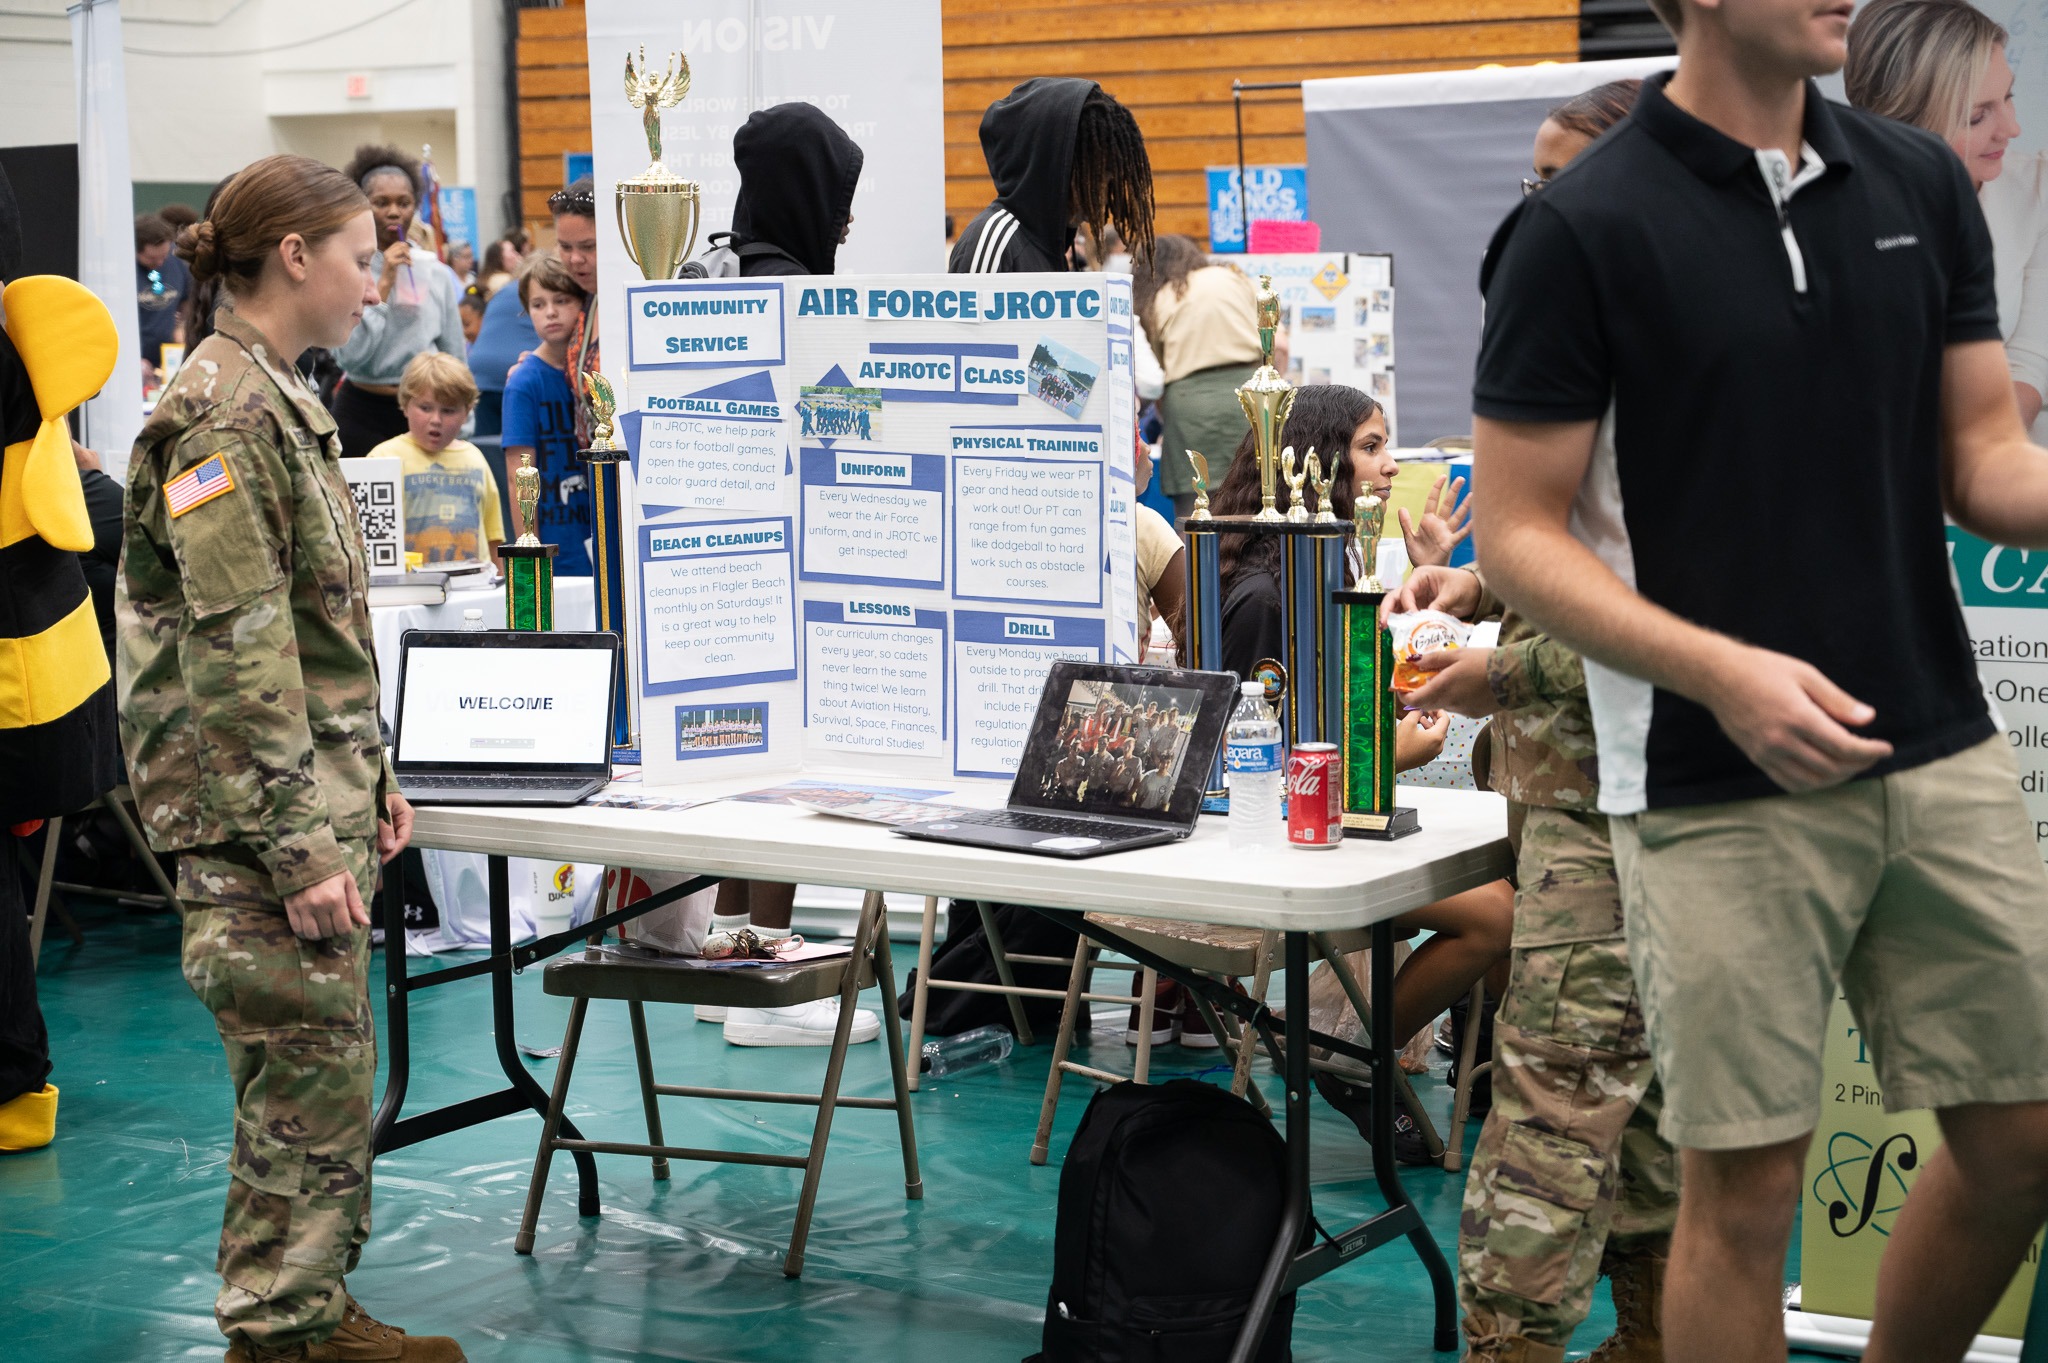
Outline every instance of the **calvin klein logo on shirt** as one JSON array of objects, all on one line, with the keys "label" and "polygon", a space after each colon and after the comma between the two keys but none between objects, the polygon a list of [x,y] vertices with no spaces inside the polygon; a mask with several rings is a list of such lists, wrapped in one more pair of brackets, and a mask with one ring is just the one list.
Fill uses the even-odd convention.
[{"label": "calvin klein logo on shirt", "polygon": [[1879,252],[1887,251],[1919,244],[1919,238],[1913,233],[1877,238],[1874,245]]}]

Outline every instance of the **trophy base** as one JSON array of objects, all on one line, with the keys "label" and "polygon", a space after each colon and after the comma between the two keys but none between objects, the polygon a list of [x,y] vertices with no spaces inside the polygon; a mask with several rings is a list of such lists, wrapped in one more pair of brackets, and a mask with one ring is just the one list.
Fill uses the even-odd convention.
[{"label": "trophy base", "polygon": [[1287,523],[1288,518],[1276,509],[1268,507],[1263,509],[1251,518],[1255,523],[1265,524]]},{"label": "trophy base", "polygon": [[1342,823],[1346,837],[1391,841],[1421,831],[1418,812],[1413,807],[1396,807],[1386,812],[1347,812],[1342,815]]},{"label": "trophy base", "polygon": [[591,463],[613,464],[627,461],[629,457],[628,451],[619,447],[605,447],[601,448],[584,449],[576,451],[576,457],[579,461]]}]

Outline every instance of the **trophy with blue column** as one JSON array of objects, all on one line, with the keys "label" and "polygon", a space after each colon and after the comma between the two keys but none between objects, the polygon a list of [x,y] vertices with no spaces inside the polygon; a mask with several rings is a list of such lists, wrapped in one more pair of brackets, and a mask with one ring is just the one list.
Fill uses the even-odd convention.
[{"label": "trophy with blue column", "polygon": [[628,452],[614,440],[616,397],[611,385],[602,374],[594,371],[581,375],[591,413],[592,445],[576,454],[586,466],[592,499],[592,558],[596,629],[618,635],[623,645],[618,654],[612,741],[615,753],[638,749],[632,722],[630,675],[630,645],[624,589],[624,511],[619,465],[629,459]]}]

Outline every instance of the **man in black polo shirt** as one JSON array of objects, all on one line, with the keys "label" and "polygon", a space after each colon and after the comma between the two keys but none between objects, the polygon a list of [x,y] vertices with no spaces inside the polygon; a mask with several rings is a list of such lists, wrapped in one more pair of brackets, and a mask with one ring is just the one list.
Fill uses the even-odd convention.
[{"label": "man in black polo shirt", "polygon": [[1960,162],[1932,136],[1823,101],[1808,80],[1843,64],[1849,0],[1652,0],[1679,38],[1679,71],[1647,83],[1635,113],[1511,217],[1496,242],[1475,396],[1479,536],[1493,585],[1550,633],[1584,652],[1636,974],[1666,1099],[1661,1130],[1684,1151],[1684,1195],[1664,1297],[1669,1359],[1783,1359],[1779,1287],[1805,1151],[1819,1115],[1821,1046],[1837,986],[1848,992],[1890,1109],[1937,1108],[1946,1135],[1891,1229],[1868,1360],[1959,1360],[2048,1211],[2048,890],[2006,746],[1985,708],[1946,561],[1942,514],[1999,543],[2048,546],[2048,455],[2026,443],[1999,339],[1990,239]]}]

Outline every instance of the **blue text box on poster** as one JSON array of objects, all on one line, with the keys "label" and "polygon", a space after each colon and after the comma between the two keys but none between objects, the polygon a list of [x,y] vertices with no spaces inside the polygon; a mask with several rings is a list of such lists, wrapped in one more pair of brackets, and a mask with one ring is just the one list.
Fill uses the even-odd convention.
[{"label": "blue text box on poster", "polygon": [[1102,620],[1037,614],[1027,610],[1004,612],[954,611],[955,741],[955,776],[1010,778],[1016,772],[1051,663],[1062,660],[1102,661],[1106,630]]},{"label": "blue text box on poster", "polygon": [[629,369],[645,371],[685,370],[783,364],[786,355],[781,284],[772,282],[674,282],[627,287],[627,362]]},{"label": "blue text box on poster", "polygon": [[841,749],[917,757],[945,755],[946,620],[944,611],[919,609],[900,602],[855,596],[843,601],[805,601],[803,610],[805,723],[809,742]]},{"label": "blue text box on poster", "polygon": [[723,523],[642,527],[639,541],[644,692],[650,695],[672,694],[732,685],[793,679],[797,676],[792,533],[788,517]]},{"label": "blue text box on poster", "polygon": [[[1099,428],[982,430],[972,434],[956,427],[953,438],[953,594],[960,599],[1095,608],[1103,605],[1103,442]],[[1092,458],[1058,458],[1036,453],[971,453],[985,442],[1022,442],[1027,450],[1064,443],[1094,454]]]},{"label": "blue text box on poster", "polygon": [[946,461],[942,456],[895,454],[862,449],[804,448],[800,456],[801,505],[800,572],[804,580],[942,589],[943,585]]}]

